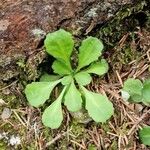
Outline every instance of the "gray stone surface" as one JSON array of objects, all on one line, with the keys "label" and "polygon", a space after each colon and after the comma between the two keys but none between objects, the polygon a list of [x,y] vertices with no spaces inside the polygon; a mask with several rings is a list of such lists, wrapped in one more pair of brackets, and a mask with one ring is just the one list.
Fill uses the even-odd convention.
[{"label": "gray stone surface", "polygon": [[132,4],[133,2],[132,0],[71,0],[1,0],[0,5],[0,53],[1,57],[0,58],[0,73],[1,71],[0,79],[8,80],[13,77],[19,74],[15,72],[16,68],[16,62],[22,60],[26,61],[37,54],[39,52],[42,45],[41,42],[44,37],[46,33],[56,30],[59,28],[64,28],[72,32],[73,34],[78,35],[82,34],[86,35],[98,24],[102,24],[109,20],[117,12],[119,8],[126,4]]}]

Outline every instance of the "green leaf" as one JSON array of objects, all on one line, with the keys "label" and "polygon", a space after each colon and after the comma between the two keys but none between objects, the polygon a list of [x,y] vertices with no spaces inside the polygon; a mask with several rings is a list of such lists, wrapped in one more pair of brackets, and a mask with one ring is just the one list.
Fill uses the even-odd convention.
[{"label": "green leaf", "polygon": [[72,70],[64,63],[58,60],[55,60],[52,65],[52,70],[53,68],[54,73],[61,75],[66,75],[71,74]]},{"label": "green leaf", "polygon": [[60,77],[59,75],[50,75],[46,73],[42,75],[40,79],[40,82],[49,82],[58,80]]},{"label": "green leaf", "polygon": [[124,83],[124,85],[123,90],[129,93],[129,95],[130,95],[132,100],[136,102],[141,102],[142,100],[142,90],[143,86],[142,82],[138,79],[129,78],[131,79],[127,79]]},{"label": "green leaf", "polygon": [[80,92],[78,91],[73,81],[72,82],[65,96],[65,100],[64,103],[67,107],[68,110],[74,112],[79,111],[81,109],[82,105],[82,100]]},{"label": "green leaf", "polygon": [[32,82],[32,83],[27,85],[25,89],[25,93],[28,101],[29,101],[30,105],[35,106],[33,107],[38,107],[43,104],[44,104],[47,99],[49,99],[51,92],[56,85],[60,82],[62,81],[60,80],[56,80],[58,81],[48,82]]},{"label": "green leaf", "polygon": [[63,85],[67,85],[71,83],[73,80],[72,76],[70,75],[63,77],[61,82]]},{"label": "green leaf", "polygon": [[48,108],[47,107],[43,113],[42,117],[42,121],[44,125],[53,129],[55,129],[59,127],[60,126],[63,119],[63,117],[61,103],[64,93],[66,89],[66,87],[65,87],[57,99],[58,100],[55,100]]},{"label": "green leaf", "polygon": [[141,140],[143,144],[150,146],[150,126],[146,126],[148,127],[144,127],[141,131],[140,129],[139,134]]},{"label": "green leaf", "polygon": [[144,85],[148,85],[147,84],[149,85],[150,83],[150,79],[148,79],[144,81]]},{"label": "green leaf", "polygon": [[46,46],[46,51],[51,55],[57,59],[58,59],[64,62],[70,67],[70,57],[73,50],[74,43],[72,35],[70,33],[65,31],[66,30],[61,29],[52,33],[47,34],[46,38],[44,42],[45,48]]},{"label": "green leaf", "polygon": [[108,99],[107,97],[100,94],[94,93],[90,91],[89,92],[86,88],[85,89],[82,85],[81,88],[82,89],[85,96],[85,98],[86,108],[90,116],[95,122],[106,122],[106,120],[107,120],[113,115],[114,111],[113,105],[112,104]]},{"label": "green leaf", "polygon": [[100,56],[103,49],[103,45],[101,41],[99,39],[92,37],[88,37],[87,39],[83,40],[81,45],[79,49],[79,53],[78,58],[79,56],[79,61],[77,71],[78,71],[82,68],[88,65],[96,60],[98,60],[99,55]]},{"label": "green leaf", "polygon": [[91,75],[85,72],[80,72],[75,75],[75,79],[79,85],[88,85],[92,80],[91,76],[89,76]]},{"label": "green leaf", "polygon": [[97,150],[96,146],[94,145],[89,145],[88,148],[88,150]]},{"label": "green leaf", "polygon": [[108,72],[108,64],[105,59],[103,59],[99,62],[96,62],[92,64],[87,68],[86,72],[89,73],[93,73],[98,75],[102,75]]},{"label": "green leaf", "polygon": [[144,83],[144,84],[142,92],[143,97],[143,101],[149,104],[150,104],[150,80],[146,80]]}]

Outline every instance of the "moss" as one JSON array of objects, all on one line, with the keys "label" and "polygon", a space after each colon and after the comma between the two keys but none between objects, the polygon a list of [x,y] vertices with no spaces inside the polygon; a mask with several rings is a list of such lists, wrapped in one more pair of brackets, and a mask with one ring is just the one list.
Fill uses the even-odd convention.
[{"label": "moss", "polygon": [[0,140],[0,150],[4,150],[8,148],[7,147],[6,143],[2,140]]},{"label": "moss", "polygon": [[106,133],[111,131],[111,130],[108,123],[105,123],[101,125],[101,127]]},{"label": "moss", "polygon": [[116,140],[113,140],[113,141],[109,149],[107,150],[117,150],[118,148],[118,144]]},{"label": "moss", "polygon": [[27,61],[25,65],[25,70],[24,70],[26,73],[27,79],[28,81],[33,80],[35,81],[41,74],[41,72],[39,68],[39,64],[40,64],[45,61],[43,60],[46,58],[46,54],[45,54],[44,50],[41,50],[41,51],[37,53],[37,54],[30,57]]},{"label": "moss", "polygon": [[[7,102],[7,106],[9,106],[11,108],[18,108],[20,106],[20,102],[17,98],[15,94],[10,91],[8,90],[10,89],[7,89],[3,90],[0,94],[0,99],[4,100],[5,102],[6,104]],[[3,107],[2,108],[1,106],[0,111],[2,111]]]},{"label": "moss", "polygon": [[120,10],[118,12],[113,19],[101,27],[100,30],[97,26],[98,29],[97,30],[99,30],[98,33],[96,33],[96,36],[103,40],[107,46],[109,49],[109,47],[113,47],[120,38],[124,35],[130,30],[131,32],[135,30],[135,28],[139,25],[139,21],[135,18],[135,15],[139,12],[140,12],[146,7],[148,2],[146,1],[140,1],[140,2],[133,6],[132,5],[128,5]]},{"label": "moss", "polygon": [[97,150],[97,148],[93,145],[92,144],[88,146],[88,150]]},{"label": "moss", "polygon": [[83,133],[85,133],[85,129],[83,124],[79,124],[78,122],[74,121],[72,121],[70,129],[71,127],[72,131],[70,131],[74,134],[72,135],[79,136],[83,136]]},{"label": "moss", "polygon": [[10,81],[13,77],[13,79],[19,77],[17,76],[21,73],[18,66],[15,64],[20,62],[20,66],[22,61],[22,65],[24,61],[25,63],[25,56],[23,54],[19,54],[13,53],[13,54],[10,58],[10,56],[6,54],[2,54],[2,56],[0,58],[0,72],[1,72],[0,76],[0,80],[5,81]]},{"label": "moss", "polygon": [[115,49],[115,51],[111,56],[110,60],[110,64],[117,69],[121,68],[124,64],[124,68],[126,65],[127,67],[129,63],[134,60],[138,61],[140,57],[139,57],[141,54],[141,52],[137,51],[134,50],[136,49],[132,49],[130,45],[126,43],[125,42],[125,46],[124,46],[121,48],[120,49],[117,45],[114,49]]},{"label": "moss", "polygon": [[[5,94],[3,92],[3,90],[0,94],[0,99],[4,100],[5,102],[5,104],[6,102],[9,107],[15,106],[16,109],[16,106],[19,106],[18,100],[17,100],[15,95],[13,93]],[[3,107],[2,108],[1,106],[0,111],[2,111]]]}]

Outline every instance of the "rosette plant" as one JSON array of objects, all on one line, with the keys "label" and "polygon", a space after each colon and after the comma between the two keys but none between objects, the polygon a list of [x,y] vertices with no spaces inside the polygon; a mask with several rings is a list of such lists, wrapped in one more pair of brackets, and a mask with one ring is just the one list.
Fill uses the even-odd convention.
[{"label": "rosette plant", "polygon": [[104,75],[108,70],[108,64],[105,59],[98,59],[102,54],[103,46],[102,42],[98,39],[94,37],[88,37],[84,40],[82,42],[78,52],[78,64],[76,68],[73,68],[71,62],[71,57],[74,47],[74,41],[72,35],[68,32],[62,29],[48,34],[47,34],[46,38],[44,42],[45,48],[47,53],[57,59],[53,62],[52,67],[54,75],[44,75],[39,82],[33,82],[27,85],[25,91],[26,96],[29,104],[35,107],[39,107],[43,105],[50,97],[51,93],[55,86],[59,84],[65,87],[63,87],[62,91],[56,100],[51,103],[44,111],[42,117],[42,121],[44,125],[49,127],[53,129],[57,128],[62,124],[63,118],[62,103],[66,106],[69,111],[74,112],[79,111],[83,106],[87,110],[90,117],[96,122],[106,122],[112,115],[114,110],[112,103],[108,100],[107,96],[97,93],[92,92],[84,87],[89,84],[92,79],[91,74]]},{"label": "rosette plant", "polygon": [[138,79],[131,78],[127,79],[124,83],[124,84],[123,88],[121,92],[122,92],[122,96],[124,100],[127,100],[131,102],[140,103],[144,103],[146,105],[150,106],[150,79],[148,79],[142,82]]}]

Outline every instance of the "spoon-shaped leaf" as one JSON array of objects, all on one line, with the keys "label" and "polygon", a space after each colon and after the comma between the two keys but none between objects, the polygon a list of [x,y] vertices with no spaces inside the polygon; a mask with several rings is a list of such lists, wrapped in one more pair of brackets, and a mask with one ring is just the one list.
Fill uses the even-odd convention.
[{"label": "spoon-shaped leaf", "polygon": [[82,105],[82,100],[80,92],[78,91],[74,83],[74,82],[73,80],[65,96],[65,100],[64,103],[67,107],[68,110],[74,112],[75,112],[81,109]]},{"label": "spoon-shaped leaf", "polygon": [[61,83],[64,85],[68,85],[73,81],[73,77],[70,75],[66,76],[65,75],[62,79]]},{"label": "spoon-shaped leaf", "polygon": [[55,81],[59,79],[60,79],[61,76],[57,75],[53,75],[45,73],[41,76],[40,81],[41,82],[50,82]]},{"label": "spoon-shaped leaf", "polygon": [[79,49],[79,53],[78,58],[79,56],[79,61],[77,71],[78,71],[82,68],[88,65],[94,61],[98,59],[99,55],[100,56],[103,49],[103,45],[101,41],[99,39],[92,37],[88,37],[87,39],[83,40],[81,45]]},{"label": "spoon-shaped leaf", "polygon": [[91,75],[86,72],[80,72],[76,74],[75,77],[76,82],[80,85],[88,85],[92,80],[91,76],[89,76]]},{"label": "spoon-shaped leaf", "polygon": [[143,90],[142,91],[143,97],[143,101],[149,104],[150,104],[150,80],[146,80],[144,83]]},{"label": "spoon-shaped leaf", "polygon": [[83,91],[85,98],[86,108],[91,118],[96,122],[106,122],[106,120],[107,120],[113,115],[114,111],[113,105],[112,104],[108,99],[106,96],[89,91],[85,88],[82,85],[81,88]]},{"label": "spoon-shaped leaf", "polygon": [[27,85],[25,89],[25,93],[28,101],[29,101],[30,105],[35,106],[33,107],[38,107],[43,104],[45,103],[45,102],[49,97],[51,93],[51,92],[56,85],[60,82],[62,81],[60,80],[56,80],[58,81],[48,82],[32,82],[32,83]]},{"label": "spoon-shaped leaf", "polygon": [[46,51],[51,55],[57,59],[61,60],[66,63],[67,66],[71,68],[70,63],[70,57],[73,50],[74,42],[71,34],[68,32],[62,29],[59,30],[52,33],[47,34],[46,38],[44,42],[45,48],[46,46]]},{"label": "spoon-shaped leaf", "polygon": [[108,69],[108,64],[105,59],[101,59],[103,60],[94,63],[89,66],[86,71],[87,73],[91,73],[99,75],[103,75],[103,74],[107,73]]},{"label": "spoon-shaped leaf", "polygon": [[42,121],[44,125],[53,129],[55,129],[59,127],[60,126],[63,119],[62,109],[61,104],[64,93],[66,89],[66,87],[65,87],[57,99],[47,108],[45,110],[43,113],[42,117]]},{"label": "spoon-shaped leaf", "polygon": [[130,79],[127,79],[124,83],[123,91],[124,91],[128,92],[131,97],[132,100],[136,102],[142,102],[142,90],[143,86],[142,82],[138,79],[128,78]]},{"label": "spoon-shaped leaf", "polygon": [[53,68],[54,73],[61,75],[66,75],[71,74],[72,70],[64,63],[62,61],[56,60],[55,60],[52,65],[52,70]]},{"label": "spoon-shaped leaf", "polygon": [[150,126],[146,126],[148,127],[144,127],[141,131],[140,129],[139,135],[141,140],[143,144],[148,145],[150,146]]}]

